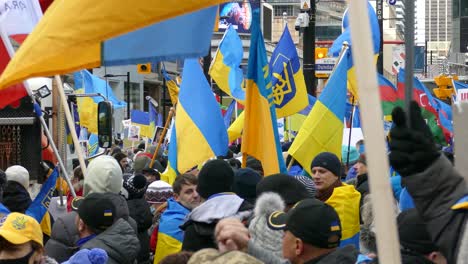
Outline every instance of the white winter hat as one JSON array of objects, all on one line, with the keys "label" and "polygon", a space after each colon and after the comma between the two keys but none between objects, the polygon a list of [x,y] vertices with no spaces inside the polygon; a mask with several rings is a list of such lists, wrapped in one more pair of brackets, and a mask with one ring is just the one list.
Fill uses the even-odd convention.
[{"label": "white winter hat", "polygon": [[116,159],[110,156],[104,155],[106,156],[100,156],[95,158],[90,162],[85,174],[84,181],[83,194],[85,196],[91,193],[103,193],[108,192],[117,194],[121,191],[123,184],[123,177],[121,168],[119,164]]},{"label": "white winter hat", "polygon": [[20,184],[27,190],[28,190],[29,184],[29,172],[23,167],[19,165],[15,165],[10,167],[5,171],[7,181],[14,181]]}]

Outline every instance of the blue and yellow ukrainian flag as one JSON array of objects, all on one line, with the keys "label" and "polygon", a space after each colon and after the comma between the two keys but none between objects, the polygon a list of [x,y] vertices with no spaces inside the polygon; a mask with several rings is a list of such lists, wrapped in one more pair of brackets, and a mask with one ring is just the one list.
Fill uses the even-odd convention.
[{"label": "blue and yellow ukrainian flag", "polygon": [[[338,56],[342,48],[343,43],[346,41],[349,45],[349,50],[351,50],[351,36],[349,20],[349,13],[346,9],[343,19],[342,25],[343,29],[343,33],[335,40],[329,50],[329,55],[334,56]],[[378,23],[378,19],[375,11],[372,5],[368,1],[367,5],[368,9],[368,13],[370,21],[373,45],[374,53],[374,61],[377,62],[378,57],[381,43],[380,42],[380,31]],[[359,97],[358,94],[358,90],[356,72],[353,61],[352,56],[349,61],[348,70],[347,72],[348,76],[348,88],[351,93],[357,102]]]},{"label": "blue and yellow ukrainian flag", "polygon": [[173,126],[169,148],[169,158],[168,167],[161,179],[171,184],[174,180],[177,172],[184,173],[193,167],[202,163],[211,158],[218,156],[224,156],[228,150],[228,138],[224,122],[221,111],[197,59],[187,59],[184,64],[183,75],[176,111],[175,125]]},{"label": "blue and yellow ukrainian flag", "polygon": [[88,141],[88,155],[89,157],[93,156],[97,154],[99,149],[98,140],[98,136],[95,134],[91,133],[89,138]]},{"label": "blue and yellow ukrainian flag", "polygon": [[171,101],[171,102],[174,106],[177,102],[178,100],[179,91],[180,89],[179,84],[176,79],[171,78],[167,72],[166,71],[164,67],[163,66],[162,73],[164,78],[166,82],[167,89],[168,89]]},{"label": "blue and yellow ukrainian flag", "polygon": [[275,102],[277,118],[279,118],[292,115],[304,109],[308,104],[308,95],[302,69],[296,49],[287,26],[286,26],[282,35],[271,57],[270,63],[270,67],[272,74],[271,80],[273,88],[273,102]]},{"label": "blue and yellow ukrainian flag", "polygon": [[135,125],[140,127],[140,136],[143,137],[152,138],[153,134],[151,132],[150,125],[149,114],[150,113],[139,110],[132,110],[131,113],[131,125]]},{"label": "blue and yellow ukrainian flag", "polygon": [[157,242],[154,259],[154,263],[157,264],[165,257],[172,254],[177,253],[181,250],[183,241],[184,233],[179,227],[185,222],[185,216],[191,212],[172,198],[167,200],[167,208],[162,215],[160,219]]},{"label": "blue and yellow ukrainian flag", "polygon": [[273,92],[270,73],[263,37],[259,27],[259,12],[255,11],[252,26],[248,66],[245,111],[245,121],[242,139],[242,153],[250,155],[261,161],[265,176],[287,171],[285,165],[281,150],[277,126],[276,110],[273,100]]},{"label": "blue and yellow ukrainian flag", "polygon": [[218,49],[210,67],[209,73],[220,89],[244,105],[245,97],[245,91],[242,84],[244,79],[243,72],[240,66],[243,56],[243,49],[242,42],[232,24],[226,31],[219,45]]},{"label": "blue and yellow ukrainian flag", "polygon": [[324,89],[303,124],[288,152],[297,160],[310,175],[312,175],[310,166],[315,156],[322,152],[331,152],[341,159],[341,150],[344,124],[343,122],[345,113],[347,94],[346,86],[347,82],[347,72],[349,60],[351,55],[348,49],[330,77]]},{"label": "blue and yellow ukrainian flag", "polygon": [[149,105],[149,113],[148,111],[149,119],[149,134],[153,136],[149,137],[152,139],[154,138],[154,134],[156,131],[156,127],[158,123],[158,113],[154,105],[150,102]]}]

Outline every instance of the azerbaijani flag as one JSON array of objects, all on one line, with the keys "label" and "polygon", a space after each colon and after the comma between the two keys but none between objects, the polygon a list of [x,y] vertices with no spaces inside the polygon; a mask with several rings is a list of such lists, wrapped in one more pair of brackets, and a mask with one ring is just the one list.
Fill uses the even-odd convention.
[{"label": "azerbaijani flag", "polygon": [[[431,93],[417,78],[413,77],[413,100],[415,100],[421,108],[423,117],[427,122],[427,124],[430,128],[436,142],[442,144],[446,144],[446,139],[443,132],[441,126],[440,128],[438,120],[439,112],[438,114],[439,107],[437,102],[434,97]],[[398,89],[398,96],[401,101],[404,102],[405,96],[405,73],[404,69],[400,69],[398,76],[398,81],[397,85]]]}]

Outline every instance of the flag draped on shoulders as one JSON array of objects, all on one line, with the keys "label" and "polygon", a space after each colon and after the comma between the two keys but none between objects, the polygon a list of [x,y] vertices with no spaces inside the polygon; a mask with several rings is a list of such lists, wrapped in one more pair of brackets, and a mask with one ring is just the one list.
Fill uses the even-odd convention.
[{"label": "flag draped on shoulders", "polygon": [[244,103],[245,99],[245,92],[242,88],[243,80],[244,78],[242,69],[240,67],[242,60],[244,51],[243,50],[242,42],[232,24],[226,31],[219,45],[218,49],[210,67],[209,73],[220,89],[239,102]]},{"label": "flag draped on shoulders", "polygon": [[[349,50],[351,50],[351,44],[352,46],[349,18],[349,14],[348,9],[344,13],[342,25],[344,31],[333,43],[329,50],[329,54],[332,56],[338,56],[342,48],[344,42],[348,43],[350,47]],[[370,21],[374,56],[374,60],[376,63],[378,58],[380,47],[380,31],[377,16],[375,11],[372,5],[368,1],[367,5],[369,18]],[[356,74],[356,68],[354,67],[353,58],[349,58],[347,73],[348,77],[348,89],[357,101],[359,97],[358,94],[358,90]]]},{"label": "flag draped on shoulders", "polygon": [[190,211],[177,202],[171,197],[167,202],[167,209],[163,213],[160,219],[157,243],[155,252],[154,263],[159,263],[165,257],[172,254],[177,253],[181,250],[184,234],[180,227],[185,221],[185,217],[189,214]]},{"label": "flag draped on shoulders", "polygon": [[344,55],[329,79],[323,91],[315,103],[314,106],[304,122],[288,152],[298,161],[307,172],[311,175],[311,164],[316,155],[322,152],[331,152],[341,159],[341,152],[344,124],[344,120],[346,104],[346,81],[347,77],[346,73],[349,61],[351,55],[348,49]]},{"label": "flag draped on shoulders", "polygon": [[272,75],[271,79],[273,88],[273,101],[276,107],[277,118],[289,116],[298,112],[305,108],[308,104],[308,95],[302,69],[296,49],[287,26],[286,26],[280,39],[272,55],[269,63]]},{"label": "flag draped on shoulders", "polygon": [[269,175],[282,172],[286,172],[286,168],[282,154],[277,127],[276,109],[273,100],[273,92],[269,67],[266,54],[263,37],[259,27],[259,16],[258,12],[254,12],[254,18],[252,26],[251,41],[249,55],[246,92],[245,115],[244,128],[242,138],[242,153],[246,155],[250,155],[261,161],[265,175]]},{"label": "flag draped on shoulders", "polygon": [[228,148],[228,138],[223,118],[219,106],[203,73],[197,59],[186,59],[184,64],[183,75],[176,111],[175,123],[172,128],[171,139],[169,145],[169,161],[168,167],[162,177],[162,179],[171,184],[175,180],[175,175],[179,172],[183,173],[195,166],[200,164],[213,157],[226,155]]}]

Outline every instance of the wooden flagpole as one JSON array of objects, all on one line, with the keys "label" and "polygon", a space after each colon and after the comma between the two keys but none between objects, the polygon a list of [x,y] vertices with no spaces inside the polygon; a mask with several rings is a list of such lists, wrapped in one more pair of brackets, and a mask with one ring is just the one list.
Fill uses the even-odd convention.
[{"label": "wooden flagpole", "polygon": [[396,219],[393,208],[394,206],[389,179],[388,178],[389,167],[385,144],[385,136],[383,128],[382,111],[378,86],[376,68],[373,57],[373,49],[369,19],[367,1],[363,0],[354,0],[349,2],[349,7],[351,34],[351,41],[357,45],[351,45],[354,63],[356,69],[362,113],[362,125],[363,131],[366,136],[366,147],[367,160],[369,171],[369,182],[373,213],[375,218],[376,228],[376,237],[379,256],[379,261],[383,264],[392,264],[401,263],[400,248],[397,232]]},{"label": "wooden flagpole", "polygon": [[66,120],[71,134],[78,158],[83,175],[86,175],[86,166],[84,158],[82,149],[80,144],[78,138],[75,128],[75,124],[73,121],[71,114],[64,91],[63,84],[61,79],[60,76],[56,75],[54,77],[58,87],[58,90],[61,102],[64,109]]},{"label": "wooden flagpole", "polygon": [[164,128],[161,135],[154,153],[150,164],[150,168],[152,168],[154,164],[158,152],[161,146],[166,134],[167,133],[169,124],[170,124],[175,111],[174,108],[171,108],[168,115]]}]

